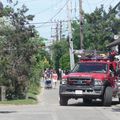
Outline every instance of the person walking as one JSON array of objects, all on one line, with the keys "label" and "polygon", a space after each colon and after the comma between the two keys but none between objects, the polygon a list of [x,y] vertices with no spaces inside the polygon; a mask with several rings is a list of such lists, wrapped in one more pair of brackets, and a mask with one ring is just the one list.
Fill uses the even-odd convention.
[{"label": "person walking", "polygon": [[45,82],[45,88],[52,88],[52,71],[49,67],[49,69],[46,69],[44,74]]},{"label": "person walking", "polygon": [[56,88],[57,82],[58,77],[56,71],[54,70],[52,75],[53,87],[54,88]]},{"label": "person walking", "polygon": [[59,68],[59,80],[62,80],[62,70],[63,69]]}]

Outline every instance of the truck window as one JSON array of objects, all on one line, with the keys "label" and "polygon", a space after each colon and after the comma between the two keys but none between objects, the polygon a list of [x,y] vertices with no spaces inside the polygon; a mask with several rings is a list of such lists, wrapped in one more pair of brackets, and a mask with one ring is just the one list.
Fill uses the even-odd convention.
[{"label": "truck window", "polygon": [[95,72],[102,73],[106,73],[108,69],[108,65],[105,63],[78,63],[74,68],[72,71],[73,72]]}]

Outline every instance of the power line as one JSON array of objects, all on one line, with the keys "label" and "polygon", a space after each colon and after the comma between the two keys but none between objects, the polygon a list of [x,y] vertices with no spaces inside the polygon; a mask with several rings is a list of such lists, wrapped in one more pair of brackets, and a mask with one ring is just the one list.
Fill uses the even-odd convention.
[{"label": "power line", "polygon": [[109,7],[115,0],[111,0],[109,5],[105,6],[105,8]]},{"label": "power line", "polygon": [[91,13],[92,11],[90,4],[88,0],[86,0],[87,3],[90,10]]},{"label": "power line", "polygon": [[52,6],[45,9],[37,13],[34,14],[36,15],[41,14],[51,9],[63,1],[64,0],[59,0],[61,1],[57,1],[59,2],[52,5]]},{"label": "power line", "polygon": [[58,20],[56,21],[46,21],[33,23],[28,23],[30,24],[34,24],[32,25],[37,24],[50,24],[62,21],[62,22],[66,22],[65,23],[69,21],[67,20]]},{"label": "power line", "polygon": [[18,2],[22,4],[23,2],[23,4],[27,2],[38,2],[40,0],[33,0],[35,1],[31,0],[25,0],[20,2]]},{"label": "power line", "polygon": [[[64,0],[59,0],[58,2],[47,8],[39,12],[35,13],[35,15],[37,15],[45,12],[51,9],[57,5],[58,5]],[[30,1],[28,0],[27,0],[23,2],[17,2],[19,3],[17,4],[22,3],[20,4],[24,3],[23,4],[27,2],[28,2]],[[32,0],[30,2],[35,2],[40,0],[36,0],[32,1]]]},{"label": "power line", "polygon": [[54,18],[62,11],[69,1],[70,0],[67,0],[67,1],[59,11],[49,20],[52,20]]},{"label": "power line", "polygon": [[[29,24],[34,25],[37,24],[35,25],[43,24],[41,25],[36,27],[39,28],[44,26],[41,26],[44,24],[44,25],[48,24],[52,24],[62,21],[60,22],[65,23],[69,22],[67,21],[69,20],[60,20],[60,21],[56,21],[46,22],[39,22],[35,23],[31,23]],[[50,25],[48,25],[48,26],[49,26]]]},{"label": "power line", "polygon": [[[74,16],[73,19],[77,19],[77,13],[78,15],[77,9],[78,11],[77,2],[79,0],[75,0],[74,3],[74,10],[73,8],[74,12]],[[71,10],[72,10],[72,9],[71,8]]]},{"label": "power line", "polygon": [[[62,11],[69,1],[70,0],[67,0],[67,1],[63,6],[55,15],[51,17],[49,21],[46,22],[48,22],[53,20],[53,18],[54,18]],[[44,25],[45,24],[47,23],[43,23],[40,27]]]},{"label": "power line", "polygon": [[56,23],[56,21],[44,21],[46,22],[42,22],[30,23],[28,24],[34,24],[32,25],[39,24],[47,24]]},{"label": "power line", "polygon": [[96,4],[96,5],[101,3],[102,4],[107,2],[109,0],[102,0],[97,3]]},{"label": "power line", "polygon": [[106,19],[111,16],[109,15],[111,14],[115,11],[118,6],[120,6],[120,2],[118,2],[112,10],[108,13],[104,19]]},{"label": "power line", "polygon": [[35,28],[47,27],[52,26],[50,25],[47,25],[43,26],[35,26]]}]

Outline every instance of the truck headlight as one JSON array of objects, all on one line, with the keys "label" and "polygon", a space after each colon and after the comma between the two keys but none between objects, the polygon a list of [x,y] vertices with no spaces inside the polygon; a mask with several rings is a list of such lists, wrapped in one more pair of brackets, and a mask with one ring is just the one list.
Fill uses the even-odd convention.
[{"label": "truck headlight", "polygon": [[62,79],[61,82],[61,84],[64,84],[62,85],[67,84],[67,79]]},{"label": "truck headlight", "polygon": [[94,82],[95,87],[96,86],[100,86],[103,85],[103,81],[98,79],[95,79]]}]

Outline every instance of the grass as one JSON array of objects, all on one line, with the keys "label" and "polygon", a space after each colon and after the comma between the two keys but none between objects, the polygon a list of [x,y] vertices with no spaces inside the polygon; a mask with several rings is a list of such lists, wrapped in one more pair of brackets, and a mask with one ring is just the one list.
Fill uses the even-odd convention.
[{"label": "grass", "polygon": [[34,85],[30,87],[28,94],[28,99],[22,99],[14,100],[10,100],[0,101],[0,104],[4,104],[17,105],[24,105],[37,104],[38,103],[37,96],[40,92],[40,87],[38,86],[34,86]]},{"label": "grass", "polygon": [[38,102],[32,99],[24,99],[22,100],[11,100],[5,101],[1,101],[0,104],[5,104],[18,105],[23,105],[36,104]]}]

